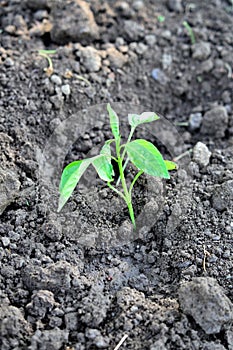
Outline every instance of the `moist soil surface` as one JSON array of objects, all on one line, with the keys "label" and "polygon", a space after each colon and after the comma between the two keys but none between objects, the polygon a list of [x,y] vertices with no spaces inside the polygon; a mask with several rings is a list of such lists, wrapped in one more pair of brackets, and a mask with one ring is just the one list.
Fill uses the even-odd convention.
[{"label": "moist soil surface", "polygon": [[[157,1],[141,0],[119,1],[0,0],[1,45],[0,50],[0,311],[0,350],[28,349],[32,350],[139,349],[159,350],[178,349],[233,350],[233,345],[233,283],[232,279],[233,227],[233,119],[232,110],[233,6],[231,0],[189,1]],[[128,136],[127,114],[153,110],[162,117],[151,126],[139,127],[136,136],[153,142],[167,159],[177,159],[178,168],[165,182],[142,175],[135,186],[133,200],[138,223],[137,232],[132,229],[126,206],[92,171],[86,175],[61,213],[56,212],[59,178],[63,167],[71,161],[95,155],[103,144],[111,135],[106,108],[109,101],[120,116],[122,138]],[[131,179],[136,169],[132,165],[127,171],[127,181]]]}]

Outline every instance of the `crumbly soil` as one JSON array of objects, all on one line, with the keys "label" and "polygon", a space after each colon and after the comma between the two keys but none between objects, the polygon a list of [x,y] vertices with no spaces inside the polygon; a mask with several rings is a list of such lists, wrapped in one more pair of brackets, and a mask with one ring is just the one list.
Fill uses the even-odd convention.
[{"label": "crumbly soil", "polygon": [[[0,0],[1,45],[0,50],[0,253],[0,346],[2,350],[31,349],[60,350],[113,349],[122,341],[118,349],[176,350],[180,349],[233,350],[232,314],[233,286],[232,276],[233,230],[233,95],[232,59],[233,55],[233,0],[174,1],[132,0],[128,1],[84,0]],[[134,191],[134,205],[139,227],[135,236],[129,221],[127,209],[122,201],[91,173],[85,177],[62,213],[56,213],[58,182],[62,167],[70,161],[95,154],[105,140],[111,138],[106,111],[106,102],[112,103],[124,122],[122,136],[128,133],[123,111],[138,113],[146,110],[158,112],[171,127],[166,130],[158,126],[158,138],[147,126],[138,130],[137,136],[154,142],[167,158],[186,154],[177,161],[179,168],[166,183],[145,176],[141,177]],[[60,127],[57,139],[63,145],[63,123],[77,114],[70,133],[74,138],[64,156],[58,142],[56,151],[47,152],[48,164],[52,158],[58,159],[53,190],[46,180],[46,165],[39,162],[48,142]],[[57,50],[51,56],[54,72],[48,71],[48,60],[37,52],[41,50]],[[190,36],[182,21],[188,22],[195,36],[195,43],[191,43]],[[132,166],[127,174],[129,180],[135,170]],[[101,114],[95,113],[101,105]],[[173,143],[175,133],[178,144]]]}]

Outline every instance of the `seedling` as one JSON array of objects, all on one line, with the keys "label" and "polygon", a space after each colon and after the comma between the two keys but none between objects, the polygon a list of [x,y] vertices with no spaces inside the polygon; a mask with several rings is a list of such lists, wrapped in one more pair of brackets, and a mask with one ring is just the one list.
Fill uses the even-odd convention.
[{"label": "seedling", "polygon": [[191,41],[192,46],[194,44],[195,44],[196,41],[194,33],[191,27],[187,21],[183,21],[183,25],[186,29]]},{"label": "seedling", "polygon": [[[169,170],[176,169],[176,165],[173,161],[164,160],[160,152],[152,143],[142,139],[138,139],[131,141],[132,137],[137,126],[158,120],[159,116],[151,112],[142,113],[141,115],[133,114],[128,114],[128,121],[131,129],[126,143],[122,143],[119,126],[119,119],[115,111],[111,107],[108,103],[107,108],[109,115],[111,129],[114,138],[106,141],[101,150],[99,155],[89,158],[72,162],[65,167],[62,174],[59,188],[60,196],[59,201],[58,212],[61,210],[72,194],[81,177],[87,168],[92,164],[100,178],[107,182],[108,187],[118,194],[126,203],[129,211],[130,218],[135,228],[136,226],[134,212],[132,204],[132,191],[135,184],[139,177],[144,173],[157,177],[170,179]],[[138,171],[134,178],[129,186],[127,186],[124,171],[128,161],[132,162]],[[117,186],[113,186],[114,174],[112,159],[116,162],[119,172],[119,177],[122,188],[120,191]],[[115,154],[113,157],[111,147],[115,143]]]},{"label": "seedling", "polygon": [[165,21],[165,17],[162,15],[158,15],[160,16],[157,16],[158,21],[161,23]]},{"label": "seedling", "polygon": [[48,56],[51,54],[55,54],[56,52],[56,50],[38,50],[39,55],[47,59],[48,63],[48,67],[44,69],[44,70],[48,76],[52,75],[53,71],[54,71],[53,66],[52,59]]}]

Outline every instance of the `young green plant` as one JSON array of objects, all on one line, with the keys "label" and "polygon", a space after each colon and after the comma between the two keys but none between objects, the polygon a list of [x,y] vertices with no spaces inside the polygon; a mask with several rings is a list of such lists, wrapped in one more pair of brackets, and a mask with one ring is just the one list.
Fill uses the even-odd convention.
[{"label": "young green plant", "polygon": [[[109,116],[112,133],[114,138],[105,142],[101,150],[99,155],[89,158],[72,162],[65,167],[62,174],[59,189],[60,195],[58,209],[59,212],[68,200],[72,194],[82,175],[90,165],[93,165],[99,177],[107,183],[108,187],[118,194],[126,203],[129,211],[130,218],[135,228],[136,224],[132,202],[132,191],[135,184],[139,177],[144,173],[157,177],[170,179],[169,170],[176,169],[176,165],[173,161],[164,160],[160,152],[152,143],[142,139],[131,140],[135,130],[139,125],[152,122],[159,119],[158,114],[147,112],[140,115],[132,114],[128,114],[128,121],[131,129],[126,143],[122,143],[119,125],[119,119],[115,111],[111,107],[108,103],[107,108]],[[124,171],[128,161],[131,161],[137,169],[137,173],[129,186],[127,184]],[[119,178],[122,189],[120,190],[113,185],[114,175],[112,160],[116,162],[119,172]],[[115,143],[115,153],[113,157],[111,147]]]},{"label": "young green plant", "polygon": [[195,36],[193,31],[191,27],[187,21],[183,21],[183,25],[187,31],[189,37],[192,45],[194,45],[196,42]]},{"label": "young green plant", "polygon": [[52,60],[49,56],[49,55],[57,53],[56,52],[56,50],[44,50],[40,49],[42,50],[38,50],[39,55],[47,59],[48,63],[48,67],[46,68],[44,68],[44,70],[49,77],[53,72],[54,71],[53,66]]}]

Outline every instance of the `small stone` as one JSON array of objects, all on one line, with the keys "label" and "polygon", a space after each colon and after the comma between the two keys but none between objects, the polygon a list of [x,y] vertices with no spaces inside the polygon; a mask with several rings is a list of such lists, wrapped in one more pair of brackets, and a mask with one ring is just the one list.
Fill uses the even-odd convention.
[{"label": "small stone", "polygon": [[65,321],[66,329],[70,330],[71,331],[76,331],[78,328],[78,316],[77,312],[72,312],[65,314]]},{"label": "small stone", "polygon": [[5,32],[9,33],[10,34],[15,34],[16,30],[16,27],[13,25],[9,25],[4,28]]},{"label": "small stone", "polygon": [[162,30],[161,37],[165,39],[170,40],[172,36],[172,32],[169,30],[164,30],[163,32]]},{"label": "small stone", "polygon": [[232,210],[233,196],[233,180],[229,180],[227,181],[226,181],[220,185],[216,185],[214,192],[211,198],[211,200],[213,208],[220,212],[221,212],[228,208],[230,210]]},{"label": "small stone", "polygon": [[140,42],[137,46],[135,50],[137,54],[141,55],[148,50],[148,47],[144,44]]},{"label": "small stone", "polygon": [[156,36],[152,34],[149,34],[145,36],[145,40],[147,45],[151,47],[153,47],[155,45],[156,41]]},{"label": "small stone", "polygon": [[191,315],[199,326],[204,330],[206,334],[215,334],[220,332],[223,327],[228,327],[233,320],[233,305],[229,299],[224,293],[223,289],[219,286],[215,279],[208,277],[198,277],[189,282],[185,283],[180,287],[178,292],[180,305],[185,314]]},{"label": "small stone", "polygon": [[39,10],[34,13],[34,17],[35,19],[40,21],[44,19],[44,18],[48,18],[48,14],[47,10]]},{"label": "small stone", "polygon": [[192,47],[192,56],[194,59],[203,60],[207,59],[211,53],[211,47],[209,42],[197,42],[199,43],[195,43]]},{"label": "small stone", "polygon": [[209,342],[208,343],[206,342],[203,343],[203,349],[206,350],[226,350],[226,349],[223,345],[219,344],[217,344],[213,341]]},{"label": "small stone", "polygon": [[2,242],[2,243],[4,247],[8,247],[10,244],[10,239],[7,237],[3,237],[1,238]]},{"label": "small stone", "polygon": [[203,61],[198,68],[197,71],[198,74],[208,73],[209,72],[213,69],[214,65],[213,61],[212,59],[208,59],[208,60]]},{"label": "small stone", "polygon": [[64,99],[62,95],[63,94],[57,94],[50,97],[50,102],[53,104],[54,108],[58,110],[61,109],[64,103]]},{"label": "small stone", "polygon": [[109,48],[108,47],[107,52],[108,58],[110,62],[110,66],[117,68],[122,68],[123,66],[127,61],[127,57],[115,48],[113,47]]},{"label": "small stone", "polygon": [[71,42],[76,42],[81,43],[85,45],[90,43],[99,38],[99,28],[96,23],[94,16],[89,4],[85,1],[81,0],[77,0],[68,3],[63,1],[59,2],[59,6],[55,7],[53,14],[53,27],[51,31],[51,37],[53,41],[57,43],[62,45]]},{"label": "small stone", "polygon": [[53,293],[47,290],[40,290],[33,293],[31,302],[30,303],[26,305],[27,312],[31,315],[36,317],[42,319],[46,316],[46,314],[52,310],[52,309],[56,304]]},{"label": "small stone", "polygon": [[5,170],[0,167],[0,215],[2,214],[8,205],[12,203],[19,193],[20,185],[21,185],[18,179],[18,175],[12,170]]},{"label": "small stone", "polygon": [[144,6],[144,2],[141,0],[137,0],[133,2],[132,7],[137,11],[142,10],[142,9]]},{"label": "small stone", "polygon": [[208,165],[210,159],[211,153],[208,148],[204,143],[200,142],[198,142],[195,146],[193,150],[193,160],[198,164],[203,167]]},{"label": "small stone", "polygon": [[88,46],[86,47],[80,47],[80,51],[79,51],[81,62],[81,64],[85,67],[88,72],[96,72],[100,70],[101,66],[101,57],[99,53],[95,48]]},{"label": "small stone", "polygon": [[53,4],[48,0],[27,0],[25,1],[28,7],[34,9],[34,10],[47,8],[51,8],[51,4]]},{"label": "small stone", "polygon": [[178,12],[178,13],[183,11],[182,3],[181,0],[168,0],[168,9],[172,11]]},{"label": "small stone", "polygon": [[230,250],[226,250],[223,254],[223,257],[227,259],[230,258],[231,254]]},{"label": "small stone", "polygon": [[226,104],[230,104],[232,100],[232,96],[230,95],[232,95],[230,91],[226,90],[222,93],[222,96],[221,96],[224,103]]},{"label": "small stone", "polygon": [[206,135],[208,136],[212,136],[216,138],[220,138],[224,137],[228,126],[228,117],[226,109],[222,106],[218,106],[206,112],[202,120],[201,133]]},{"label": "small stone", "polygon": [[14,66],[14,61],[9,57],[7,57],[5,61],[4,62],[4,63],[6,67],[10,67]]},{"label": "small stone", "polygon": [[96,337],[101,335],[101,332],[97,329],[87,328],[85,334],[85,335],[87,338],[92,340],[96,338]]},{"label": "small stone", "polygon": [[101,335],[96,337],[94,342],[97,348],[100,349],[104,349],[109,348],[109,342],[108,338],[104,337]]},{"label": "small stone", "polygon": [[169,80],[167,76],[161,69],[157,68],[153,69],[151,74],[154,80],[158,81],[161,85],[166,85],[168,81]]},{"label": "small stone", "polygon": [[164,53],[162,57],[162,66],[164,70],[168,69],[171,65],[172,61],[172,56],[169,54]]},{"label": "small stone", "polygon": [[64,84],[66,85],[62,85],[61,88],[62,93],[66,96],[69,96],[71,92],[70,87],[70,85],[68,84]]},{"label": "small stone", "polygon": [[59,86],[62,85],[62,80],[58,75],[54,74],[50,77],[51,82],[55,83],[54,84]]},{"label": "small stone", "polygon": [[192,113],[189,118],[189,129],[192,131],[198,130],[200,128],[202,121],[203,118],[201,113]]},{"label": "small stone", "polygon": [[125,39],[130,42],[135,41],[139,41],[140,38],[144,37],[144,28],[142,25],[135,21],[131,20],[125,20],[123,27],[123,31],[122,35],[124,38]]}]

